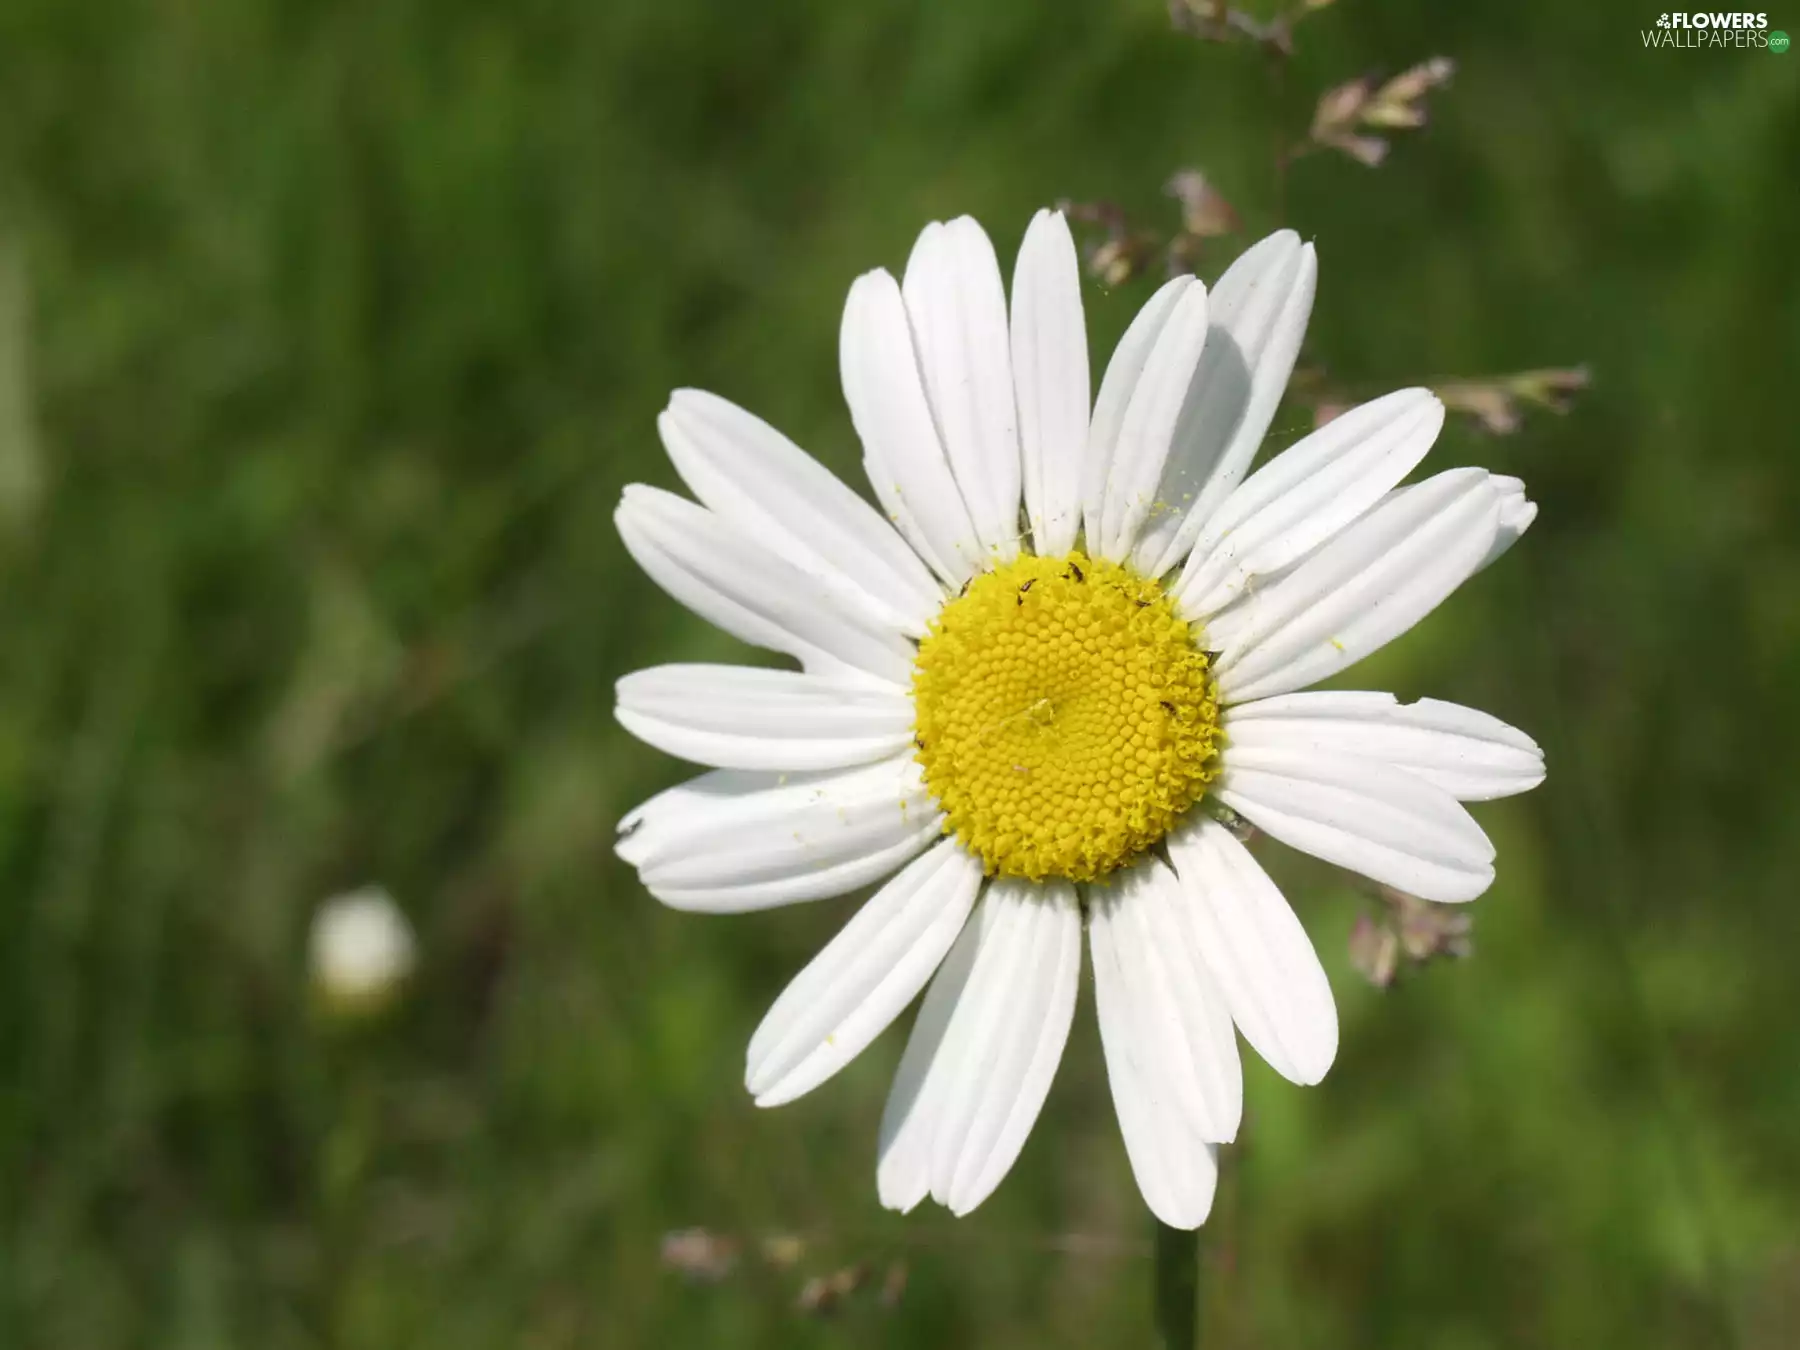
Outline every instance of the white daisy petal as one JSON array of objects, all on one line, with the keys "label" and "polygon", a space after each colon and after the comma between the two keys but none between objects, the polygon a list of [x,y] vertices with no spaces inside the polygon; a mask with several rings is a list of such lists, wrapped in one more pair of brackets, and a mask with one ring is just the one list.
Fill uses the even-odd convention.
[{"label": "white daisy petal", "polygon": [[1242,483],[1208,520],[1175,589],[1183,613],[1198,621],[1217,611],[1258,581],[1288,566],[1368,510],[1413,469],[1431,447],[1443,425],[1444,407],[1429,390],[1408,388],[1351,410],[1281,453]]},{"label": "white daisy petal", "polygon": [[945,597],[942,589],[906,542],[868,503],[776,429],[728,401],[702,390],[677,390],[657,423],[663,442],[681,478],[703,504],[805,572],[820,579],[878,621],[922,637]]},{"label": "white daisy petal", "polygon": [[888,882],[793,981],[776,1001],[750,1041],[746,1064],[746,1086],[761,1107],[783,1104],[810,1091],[851,1061],[917,996],[951,947],[974,905],[982,877],[982,866],[953,839],[945,839]]},{"label": "white daisy petal", "polygon": [[915,647],[900,632],[880,627],[850,608],[814,577],[808,576],[708,510],[668,492],[635,483],[626,487],[614,520],[628,552],[665,591],[709,622],[748,643],[793,655],[812,673],[838,675],[860,673],[903,687],[910,682]]},{"label": "white daisy petal", "polygon": [[1490,566],[1518,540],[1534,521],[1538,513],[1537,504],[1527,499],[1524,482],[1516,477],[1501,475],[1491,475],[1491,481],[1501,495],[1499,525],[1494,542],[1482,564],[1482,568]]},{"label": "white daisy petal", "polygon": [[1111,927],[1097,913],[1090,919],[1089,932],[1095,979],[1096,1006],[1109,1085],[1135,1179],[1149,1208],[1162,1222],[1184,1230],[1198,1227],[1209,1214],[1217,1182],[1216,1146],[1199,1138],[1178,1106],[1166,1082],[1155,1074],[1138,1037],[1136,999],[1118,961]]},{"label": "white daisy petal", "polygon": [[847,296],[840,336],[841,379],[852,419],[865,451],[865,469],[878,499],[902,534],[932,570],[951,586],[957,588],[984,564],[984,552],[948,460],[931,409],[915,351],[913,334],[899,286],[885,269],[859,276]]},{"label": "white daisy petal", "polygon": [[1278,841],[1423,899],[1446,903],[1468,901],[1482,894],[1493,882],[1495,852],[1485,833],[1458,801],[1426,780],[1376,761],[1286,749],[1233,745],[1227,748],[1223,773],[1211,790],[1217,798]]},{"label": "white daisy petal", "polygon": [[1115,964],[1130,1032],[1128,1043],[1137,1070],[1168,1099],[1197,1140],[1221,1143],[1234,1139],[1243,1109],[1241,1067],[1229,1013],[1183,914],[1186,904],[1176,877],[1161,860],[1151,855],[1121,871],[1109,885],[1089,888],[1089,928],[1097,968],[1104,957]]},{"label": "white daisy petal", "polygon": [[1082,504],[1088,552],[1098,551],[1110,474],[1124,420],[1143,371],[1164,329],[1187,292],[1198,284],[1192,276],[1179,276],[1161,286],[1136,314],[1113,352],[1094,403],[1082,476]]},{"label": "white daisy petal", "polygon": [[1304,929],[1280,892],[1246,848],[1223,824],[1197,811],[1167,839],[1167,849],[1187,903],[1186,916],[1195,931],[1195,946],[1202,954],[1241,1033],[1269,1064],[1290,1081],[1310,1085],[1321,1080],[1333,1062],[1338,1044],[1338,1022],[1329,980]]},{"label": "white daisy petal", "polygon": [[1011,346],[1021,445],[1024,500],[1037,554],[1056,557],[1073,549],[1081,524],[1082,465],[1088,439],[1090,372],[1076,249],[1067,224],[1061,213],[1040,210],[1028,228],[1016,262],[1011,305]]},{"label": "white daisy petal", "polygon": [[925,790],[918,767],[909,754],[878,763],[834,772],[779,774],[718,769],[663,792],[628,814],[620,823],[617,856],[636,867],[647,890],[672,908],[716,912],[740,912],[841,894],[880,879],[922,850],[941,832],[942,818]]},{"label": "white daisy petal", "polygon": [[1231,708],[1223,720],[1232,749],[1267,748],[1368,759],[1412,773],[1462,801],[1497,799],[1528,791],[1545,779],[1543,752],[1529,736],[1487,713],[1432,698],[1402,705],[1391,693],[1312,691],[1278,696]]},{"label": "white daisy petal", "polygon": [[1220,278],[1210,297],[1210,328],[1190,396],[1164,469],[1157,500],[1168,508],[1147,519],[1132,557],[1142,575],[1159,576],[1181,562],[1213,512],[1242,480],[1276,413],[1301,345],[1316,290],[1317,264],[1314,249],[1286,229],[1264,239],[1243,253]]},{"label": "white daisy petal", "polygon": [[[969,1213],[992,1193],[1014,1164],[1040,1111],[1061,1058],[1072,1022],[1080,970],[1081,918],[1074,888],[1066,882],[1031,883],[1012,879],[997,882],[989,892],[992,903],[1012,909],[1023,960],[1009,979],[1004,1018],[987,1025],[985,1043],[971,1037],[958,1092],[952,1093],[934,1138],[933,1195],[958,1216]],[[969,1072],[977,1057],[982,1066],[979,1073]]]},{"label": "white daisy petal", "polygon": [[978,223],[965,215],[946,224],[931,223],[920,236],[907,265],[902,288],[928,396],[948,459],[978,537],[991,560],[1010,561],[1018,552],[1021,473],[1006,301],[1001,274],[991,242]]},{"label": "white daisy petal", "polygon": [[673,664],[632,672],[618,681],[615,717],[634,736],[667,753],[712,767],[760,770],[810,770],[845,767],[885,758],[903,750],[912,738],[913,708],[901,690],[791,671],[706,664]]},{"label": "white daisy petal", "polygon": [[968,1018],[995,1014],[999,1009],[989,1006],[998,991],[991,981],[985,990],[970,988],[977,957],[984,952],[989,962],[995,961],[999,946],[987,940],[1002,909],[982,902],[968,922],[928,988],[910,1034],[885,1105],[879,1131],[878,1195],[883,1206],[907,1213],[930,1193],[932,1138],[955,1067],[953,1023],[963,1029],[971,1024]]},{"label": "white daisy petal", "polygon": [[1229,705],[1303,688],[1342,670],[1411,628],[1470,576],[1487,556],[1497,531],[1500,495],[1483,470],[1458,468],[1393,493],[1279,579],[1214,616],[1206,626],[1206,642],[1222,654],[1217,669],[1222,697]]},{"label": "white daisy petal", "polygon": [[1196,280],[1181,295],[1157,335],[1126,405],[1108,467],[1098,552],[1109,560],[1122,561],[1129,557],[1141,526],[1152,513],[1167,514],[1169,506],[1159,498],[1159,488],[1178,422],[1189,399],[1207,333],[1208,297],[1204,286]]},{"label": "white daisy petal", "polygon": [[1072,886],[1003,880],[990,887],[979,911],[935,982],[909,1043],[883,1118],[879,1183],[884,1205],[909,1209],[927,1190],[959,1216],[972,1210],[996,1188],[1016,1159],[1047,1094],[1071,1025],[1079,971],[1080,917]]}]

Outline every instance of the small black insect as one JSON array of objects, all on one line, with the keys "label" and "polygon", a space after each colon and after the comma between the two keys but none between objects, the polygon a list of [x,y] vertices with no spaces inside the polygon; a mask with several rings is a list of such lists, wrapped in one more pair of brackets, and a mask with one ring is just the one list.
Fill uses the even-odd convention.
[{"label": "small black insect", "polygon": [[1160,706],[1171,715],[1176,714],[1176,708],[1170,701],[1160,701]]},{"label": "small black insect", "polygon": [[1035,583],[1036,578],[1032,578],[1023,583],[1019,588],[1020,594],[1028,592]]},{"label": "small black insect", "polygon": [[1085,581],[1085,577],[1078,565],[1071,562],[1069,565],[1074,580],[1079,583]]}]

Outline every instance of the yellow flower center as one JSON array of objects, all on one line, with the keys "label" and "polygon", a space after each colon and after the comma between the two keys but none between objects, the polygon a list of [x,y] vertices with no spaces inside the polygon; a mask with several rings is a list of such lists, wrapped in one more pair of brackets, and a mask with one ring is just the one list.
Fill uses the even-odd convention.
[{"label": "yellow flower center", "polygon": [[943,608],[920,646],[913,680],[916,742],[926,784],[948,817],[946,828],[982,859],[988,872],[1040,880],[1051,875],[1090,882],[1123,865],[1161,838],[1200,796],[1218,771],[1218,704],[1207,658],[1159,585],[1119,565],[1076,552],[1057,558],[1026,556],[975,579]]}]

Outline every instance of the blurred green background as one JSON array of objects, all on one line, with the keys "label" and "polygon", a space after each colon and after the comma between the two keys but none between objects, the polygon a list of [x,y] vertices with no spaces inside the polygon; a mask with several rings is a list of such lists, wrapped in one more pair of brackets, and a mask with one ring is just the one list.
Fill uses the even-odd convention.
[{"label": "blurred green background", "polygon": [[[1522,546],[1414,633],[1338,682],[1474,703],[1532,731],[1548,751],[1545,788],[1477,811],[1501,850],[1500,881],[1474,908],[1476,953],[1375,991],[1348,964],[1346,934],[1369,903],[1331,870],[1261,849],[1316,936],[1344,1014],[1340,1061],[1316,1090],[1250,1068],[1246,1123],[1203,1243],[1205,1343],[1221,1347],[1790,1346],[1800,1343],[1800,895],[1800,474],[1791,401],[1800,355],[1800,55],[1643,50],[1655,5],[1349,0],[1304,21],[1291,64],[1173,34],[1161,0],[410,2],[3,0],[0,19],[0,1345],[25,1347],[1126,1346],[1150,1342],[1148,1232],[1105,1092],[1089,991],[1045,1113],[1012,1177],[972,1219],[884,1214],[874,1199],[875,1126],[902,1035],[893,1031],[837,1080],[789,1109],[758,1113],[740,1086],[744,1043],[783,983],[853,910],[849,900],[715,920],[662,911],[609,851],[618,814],[691,770],[632,743],[611,721],[612,681],[640,664],[744,655],[652,590],[618,545],[610,514],[626,481],[675,485],[652,424],[671,387],[698,384],[752,407],[846,474],[859,460],[835,380],[838,306],[856,272],[900,263],[925,220],[973,211],[1009,260],[1032,210],[1059,197],[1116,200],[1147,223],[1172,221],[1168,173],[1197,164],[1242,211],[1247,233],[1202,255],[1203,276],[1278,222],[1316,238],[1323,270],[1305,361],[1358,389],[1586,361],[1596,382],[1567,417],[1539,414],[1508,439],[1454,421],[1431,463],[1476,462],[1527,478],[1543,514]],[[420,933],[421,966],[402,1004],[355,1027],[323,1015],[307,987],[306,930],[322,898],[371,880],[390,887]],[[1331,83],[1443,53],[1461,69],[1379,170],[1324,153],[1294,165],[1279,212],[1272,153]],[[910,1276],[893,1307],[864,1289],[828,1318],[794,1308],[805,1278],[863,1261]],[[726,1279],[694,1283],[661,1263],[663,1234],[698,1224],[749,1244]],[[1106,353],[1151,282],[1088,292],[1093,350]],[[790,1267],[757,1254],[767,1233],[803,1238]],[[1276,445],[1309,425],[1290,407]]]}]

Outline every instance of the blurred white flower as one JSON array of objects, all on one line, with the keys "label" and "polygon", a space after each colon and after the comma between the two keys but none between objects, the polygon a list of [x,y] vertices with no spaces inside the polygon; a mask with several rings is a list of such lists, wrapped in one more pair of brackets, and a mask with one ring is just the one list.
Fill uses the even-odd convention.
[{"label": "blurred white flower", "polygon": [[369,1012],[389,1003],[416,964],[416,941],[410,924],[389,893],[374,885],[327,900],[314,915],[309,944],[309,963],[313,984],[328,1006],[341,1011]]}]

